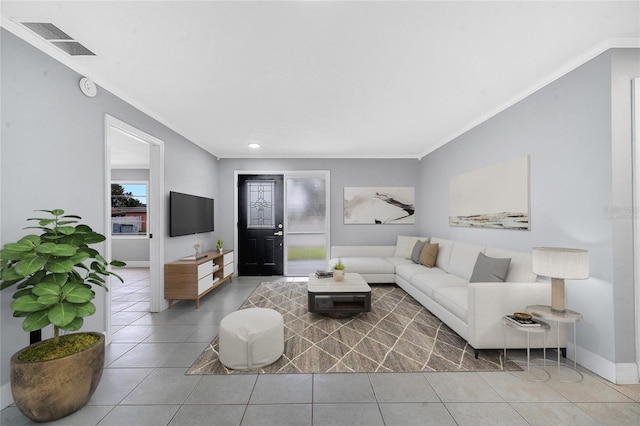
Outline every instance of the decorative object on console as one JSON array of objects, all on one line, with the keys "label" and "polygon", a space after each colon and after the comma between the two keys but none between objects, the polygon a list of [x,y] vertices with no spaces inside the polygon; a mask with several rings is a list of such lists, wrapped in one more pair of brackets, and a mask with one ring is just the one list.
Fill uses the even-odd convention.
[{"label": "decorative object on console", "polygon": [[344,271],[345,267],[340,258],[334,267],[333,276],[335,281],[343,281],[344,279]]},{"label": "decorative object on console", "polygon": [[415,187],[344,187],[344,224],[415,224]]},{"label": "decorative object on console", "polygon": [[217,247],[218,252],[222,252],[224,243],[222,239],[218,239],[217,242],[216,249]]},{"label": "decorative object on console", "polygon": [[459,175],[449,178],[449,225],[453,226],[529,230],[529,157],[525,156],[517,159]]},{"label": "decorative object on console", "polygon": [[551,309],[552,311],[561,313],[566,311],[565,302],[565,279],[580,280],[589,278],[589,264],[588,251],[581,249],[550,247],[535,247],[532,252],[532,268],[533,272],[539,275],[552,278],[552,302]]}]

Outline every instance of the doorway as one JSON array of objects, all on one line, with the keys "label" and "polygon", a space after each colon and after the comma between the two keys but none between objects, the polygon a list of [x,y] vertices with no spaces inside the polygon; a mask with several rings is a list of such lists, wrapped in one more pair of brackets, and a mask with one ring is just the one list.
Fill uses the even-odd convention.
[{"label": "doorway", "polygon": [[[238,171],[234,172],[235,193],[234,198],[236,227],[235,232],[235,247],[237,255],[239,275],[272,275],[305,276],[328,267],[330,240],[330,172],[326,170],[308,170],[304,171],[280,171],[258,172]],[[250,218],[247,212],[256,209],[253,213],[257,218],[267,216],[268,224],[262,223],[264,236],[267,242],[263,243],[245,234]],[[268,188],[274,180],[274,188],[278,188],[272,200],[278,200],[273,208],[277,210],[273,218],[269,217],[271,210],[264,210],[271,199],[269,187],[266,191],[257,184],[254,189],[256,193],[251,200],[246,183],[247,181],[268,183]],[[257,253],[262,246],[267,253],[277,253],[281,268],[269,270],[269,265],[262,270],[259,266],[261,262],[260,257]],[[284,193],[283,199],[279,188],[283,188]],[[267,263],[277,263],[276,261],[270,262],[266,256]],[[248,259],[244,259],[244,254],[248,254]]]},{"label": "doorway", "polygon": [[[149,308],[150,312],[158,312],[166,309],[167,304],[163,296],[164,278],[163,274],[164,252],[164,225],[165,221],[164,206],[164,154],[162,141],[130,125],[106,114],[105,119],[105,168],[106,206],[111,206],[111,188],[114,172],[126,169],[145,176],[145,180],[148,184],[147,191],[148,196],[147,203],[146,232],[144,236],[138,236],[138,243],[143,243],[149,254],[148,259],[150,290],[150,299]],[[112,234],[113,226],[110,211],[105,214],[106,221],[105,228],[110,231],[106,233],[105,252],[107,259],[113,259],[113,241]],[[107,344],[110,340],[111,330],[111,297],[108,296],[106,306],[105,319]],[[126,262],[129,259],[118,259]]]},{"label": "doorway", "polygon": [[283,274],[284,198],[283,175],[263,175],[238,175],[238,275],[243,276],[271,276]]}]

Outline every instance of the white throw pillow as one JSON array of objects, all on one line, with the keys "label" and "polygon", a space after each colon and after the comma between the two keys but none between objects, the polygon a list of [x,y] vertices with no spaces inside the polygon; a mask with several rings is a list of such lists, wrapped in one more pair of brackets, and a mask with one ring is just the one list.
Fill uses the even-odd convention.
[{"label": "white throw pillow", "polygon": [[411,255],[414,247],[417,241],[429,242],[429,238],[427,237],[401,236],[397,236],[397,242],[394,257],[404,258],[407,259],[411,259]]}]

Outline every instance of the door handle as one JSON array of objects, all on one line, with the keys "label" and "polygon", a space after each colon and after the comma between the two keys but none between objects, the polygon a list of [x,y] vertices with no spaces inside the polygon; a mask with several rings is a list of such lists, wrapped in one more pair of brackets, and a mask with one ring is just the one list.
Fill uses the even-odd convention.
[{"label": "door handle", "polygon": [[279,232],[275,232],[274,235],[277,236],[283,236],[283,231],[277,231]]}]

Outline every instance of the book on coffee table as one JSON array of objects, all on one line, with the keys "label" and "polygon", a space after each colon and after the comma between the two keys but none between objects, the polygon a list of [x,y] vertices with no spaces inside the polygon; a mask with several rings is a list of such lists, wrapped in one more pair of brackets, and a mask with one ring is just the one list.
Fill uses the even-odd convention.
[{"label": "book on coffee table", "polygon": [[517,317],[513,315],[506,315],[505,318],[510,321],[516,324],[521,326],[532,327],[539,327],[541,324],[536,321],[532,319],[525,319]]}]

